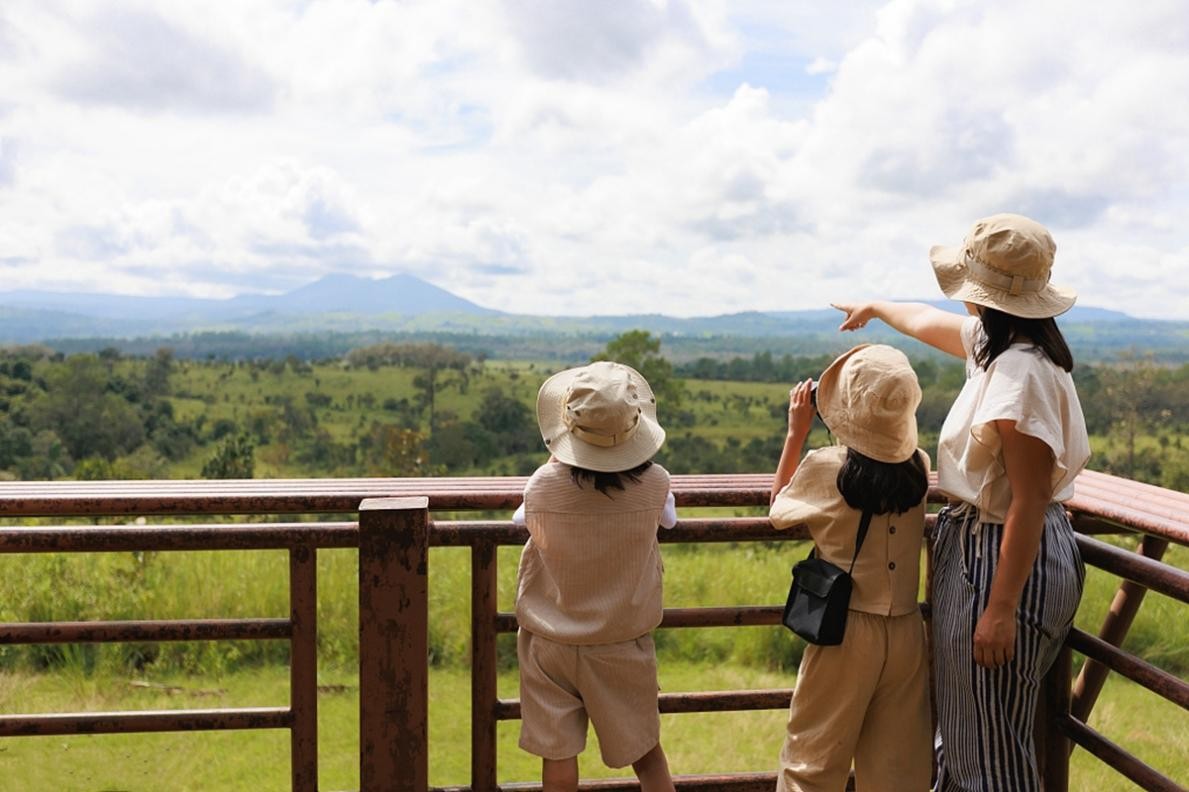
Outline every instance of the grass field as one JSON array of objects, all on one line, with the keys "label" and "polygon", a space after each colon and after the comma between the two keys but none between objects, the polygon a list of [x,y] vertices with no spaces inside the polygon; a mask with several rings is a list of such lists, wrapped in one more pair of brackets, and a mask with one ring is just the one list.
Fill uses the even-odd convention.
[{"label": "grass field", "polygon": [[[283,731],[256,732],[11,738],[0,742],[0,788],[25,792],[125,791],[288,790],[288,734]],[[157,682],[182,687],[177,693],[131,688],[124,677],[55,675],[0,674],[0,712],[281,705],[287,701],[287,674],[283,668],[272,667],[201,681],[188,677],[164,677]],[[663,716],[662,738],[675,773],[760,771],[773,770],[786,719],[783,711]],[[1125,680],[1110,679],[1091,719],[1092,725],[1172,778],[1189,779],[1189,714]],[[431,673],[430,766],[432,784],[466,783],[469,776],[469,682],[464,670],[436,670]],[[333,690],[320,696],[320,778],[322,790],[358,789],[358,697],[353,676],[325,669],[320,682]],[[792,686],[793,675],[731,664],[714,665],[667,662],[661,668],[662,687],[668,691]],[[518,723],[499,726],[499,774],[501,781],[533,780],[539,776],[539,761],[516,748]],[[1135,788],[1082,750],[1073,753],[1071,789],[1108,792]],[[584,777],[611,777],[624,774],[601,765],[594,733],[580,764]],[[506,671],[500,678],[500,696],[515,696],[516,674]]]}]

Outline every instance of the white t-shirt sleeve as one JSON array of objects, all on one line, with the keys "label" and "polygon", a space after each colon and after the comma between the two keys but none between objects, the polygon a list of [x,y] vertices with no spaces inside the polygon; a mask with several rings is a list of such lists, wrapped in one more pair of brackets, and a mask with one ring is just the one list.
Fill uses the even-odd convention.
[{"label": "white t-shirt sleeve", "polygon": [[1009,349],[1000,355],[988,374],[971,422],[970,432],[973,439],[988,450],[997,460],[1001,460],[1002,441],[994,422],[1000,420],[1014,421],[1017,432],[1039,439],[1049,447],[1054,461],[1053,480],[1054,490],[1059,490],[1070,473],[1081,469],[1088,454],[1080,448],[1070,448],[1067,443],[1071,427],[1084,426],[1079,405],[1071,405],[1047,361],[1037,359],[1040,351]]},{"label": "white t-shirt sleeve", "polygon": [[670,490],[667,495],[659,520],[660,526],[666,529],[673,528],[677,522],[677,516],[675,504],[675,499],[673,494]]}]

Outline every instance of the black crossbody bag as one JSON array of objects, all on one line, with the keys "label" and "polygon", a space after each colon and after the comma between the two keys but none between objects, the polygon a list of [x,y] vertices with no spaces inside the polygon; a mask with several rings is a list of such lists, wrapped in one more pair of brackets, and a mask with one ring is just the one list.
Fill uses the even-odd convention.
[{"label": "black crossbody bag", "polygon": [[817,557],[816,546],[807,558],[792,567],[792,581],[782,618],[783,624],[809,643],[828,646],[841,644],[844,635],[853,583],[851,577],[856,559],[867,534],[872,515],[872,511],[864,510],[859,524],[855,550],[849,570],[845,571],[836,565]]}]

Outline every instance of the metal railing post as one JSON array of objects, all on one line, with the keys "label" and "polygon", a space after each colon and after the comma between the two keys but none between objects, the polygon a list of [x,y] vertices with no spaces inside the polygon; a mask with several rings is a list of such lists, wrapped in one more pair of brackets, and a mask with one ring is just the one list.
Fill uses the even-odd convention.
[{"label": "metal railing post", "polygon": [[497,683],[497,564],[497,546],[489,541],[472,546],[472,626],[471,649],[472,699],[472,754],[471,789],[475,792],[495,792],[497,788],[497,735],[496,706],[498,702]]},{"label": "metal railing post", "polygon": [[1060,724],[1069,716],[1072,669],[1072,650],[1066,643],[1061,648],[1056,660],[1042,681],[1034,731],[1040,772],[1044,792],[1068,792],[1071,744]]},{"label": "metal railing post", "polygon": [[359,506],[359,588],[360,792],[398,791],[403,792],[425,792],[428,788],[428,593],[427,578],[429,521],[427,497],[365,499]]},{"label": "metal railing post", "polygon": [[294,792],[316,792],[318,785],[317,686],[317,627],[316,552],[313,547],[303,545],[290,549],[290,621],[292,627],[290,661],[290,707],[292,714],[291,739],[291,787]]}]

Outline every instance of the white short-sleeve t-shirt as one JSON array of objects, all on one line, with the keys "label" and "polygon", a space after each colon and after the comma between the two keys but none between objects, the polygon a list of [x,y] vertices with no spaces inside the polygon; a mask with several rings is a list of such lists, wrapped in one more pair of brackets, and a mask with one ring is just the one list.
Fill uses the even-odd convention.
[{"label": "white short-sleeve t-shirt", "polygon": [[964,322],[961,335],[966,357],[967,380],[947,416],[939,438],[938,455],[939,488],[951,498],[969,502],[978,508],[980,522],[1003,523],[1011,500],[1011,489],[1003,463],[1001,441],[994,420],[1015,420],[1017,431],[1041,439],[1053,452],[1052,501],[1063,502],[1072,497],[1075,477],[1085,467],[1091,452],[1081,407],[1071,375],[1053,363],[1039,348],[1027,343],[1014,344],[1000,355],[984,370],[973,362],[973,350],[984,334],[980,320],[972,316]]}]

